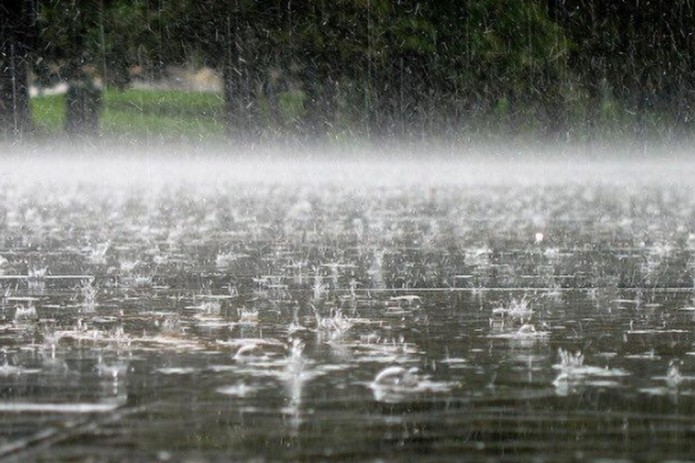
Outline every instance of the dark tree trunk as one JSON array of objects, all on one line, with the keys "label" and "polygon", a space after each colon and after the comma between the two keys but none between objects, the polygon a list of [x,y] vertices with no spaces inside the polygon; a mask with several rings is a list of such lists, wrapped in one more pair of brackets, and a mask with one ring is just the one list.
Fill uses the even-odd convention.
[{"label": "dark tree trunk", "polygon": [[88,70],[95,61],[89,46],[89,31],[95,24],[94,12],[101,8],[101,2],[91,0],[87,2],[65,2],[65,14],[67,14],[64,26],[64,32],[67,44],[61,52],[65,56],[64,61],[65,65],[60,76],[67,81],[69,87],[66,95],[65,118],[65,130],[68,135],[75,136],[94,136],[99,134],[99,120],[102,103],[101,89],[96,86],[94,80],[94,72]]},{"label": "dark tree trunk", "polygon": [[29,104],[28,81],[28,56],[34,40],[33,21],[33,12],[29,1],[17,1],[15,2],[4,2],[0,7],[0,133],[11,138],[20,137],[30,131],[32,127]]},{"label": "dark tree trunk", "polygon": [[241,16],[236,9],[233,16],[228,16],[225,21],[225,54],[221,65],[222,69],[227,131],[229,136],[240,140],[244,140],[251,136],[253,117],[257,111],[257,103],[254,90],[256,82],[255,77],[255,58],[253,53],[255,42],[255,37],[252,29],[243,16]]},{"label": "dark tree trunk", "polygon": [[226,118],[227,131],[229,136],[241,140],[248,139],[253,133],[253,123],[255,119],[256,108],[257,104],[253,90],[255,81],[252,81],[250,72],[246,66],[224,64],[222,67],[223,75],[223,84]]},{"label": "dark tree trunk", "polygon": [[102,104],[101,91],[97,88],[89,77],[86,77],[79,81],[75,81],[70,84],[66,97],[66,132],[70,135],[96,136],[99,132],[99,117]]},{"label": "dark tree trunk", "polygon": [[305,95],[303,114],[303,119],[300,123],[302,134],[312,139],[324,137],[328,132],[331,123],[328,116],[331,104],[330,98],[324,87],[329,84],[329,77],[321,75],[317,67],[316,63],[310,62],[305,66],[302,78]]},{"label": "dark tree trunk", "polygon": [[228,63],[223,64],[223,85],[225,108],[225,119],[228,136],[235,137],[239,135],[239,125],[238,116],[239,112],[237,95],[238,83],[238,79],[233,67]]}]

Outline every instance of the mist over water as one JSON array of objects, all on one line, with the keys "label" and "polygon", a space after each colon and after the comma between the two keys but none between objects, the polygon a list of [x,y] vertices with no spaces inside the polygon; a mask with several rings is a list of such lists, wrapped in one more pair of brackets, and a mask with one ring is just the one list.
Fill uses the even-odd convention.
[{"label": "mist over water", "polygon": [[398,144],[359,147],[291,146],[122,146],[117,145],[7,146],[0,171],[0,454],[12,460],[95,461],[359,460],[583,461],[688,459],[695,426],[695,369],[694,322],[695,236],[694,165],[686,147],[641,151],[628,146],[593,148],[585,146]]},{"label": "mist over water", "polygon": [[610,145],[535,143],[466,144],[431,141],[404,143],[395,141],[343,146],[317,144],[295,145],[279,144],[239,145],[212,143],[188,144],[135,142],[132,147],[125,143],[98,140],[94,143],[58,143],[50,146],[42,143],[2,147],[5,158],[2,170],[3,178],[14,183],[51,182],[60,183],[97,183],[106,186],[140,185],[146,187],[181,183],[193,189],[203,189],[226,183],[276,184],[289,185],[390,186],[415,184],[436,186],[553,184],[570,183],[610,184],[662,182],[669,181],[686,185],[693,170],[692,151],[686,143],[649,146],[627,142]]}]

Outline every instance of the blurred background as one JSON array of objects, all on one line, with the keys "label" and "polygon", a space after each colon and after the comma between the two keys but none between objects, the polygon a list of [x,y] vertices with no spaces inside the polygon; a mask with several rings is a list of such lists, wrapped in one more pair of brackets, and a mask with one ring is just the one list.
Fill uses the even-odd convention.
[{"label": "blurred background", "polygon": [[433,137],[454,141],[485,140],[498,137],[568,141],[615,139],[688,139],[692,136],[695,93],[695,5],[689,0],[658,1],[538,0],[342,0],[305,2],[296,0],[25,0],[0,4],[0,126],[4,136],[13,139],[75,136],[205,140],[294,140],[417,139]]}]

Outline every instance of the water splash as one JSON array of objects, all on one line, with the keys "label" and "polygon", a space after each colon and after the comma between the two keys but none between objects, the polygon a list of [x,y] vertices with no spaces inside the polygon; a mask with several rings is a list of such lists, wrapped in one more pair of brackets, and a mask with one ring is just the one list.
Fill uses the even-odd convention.
[{"label": "water splash", "polygon": [[624,370],[616,368],[600,367],[585,365],[585,358],[581,351],[572,352],[559,348],[558,355],[560,359],[560,363],[553,365],[553,368],[560,371],[553,383],[557,395],[562,396],[566,396],[573,392],[577,391],[579,387],[584,386],[618,387],[621,385],[616,379],[631,375]]},{"label": "water splash", "polygon": [[327,286],[323,283],[322,276],[317,272],[314,276],[313,287],[312,285],[313,299],[314,301],[318,301],[322,299],[327,291]]},{"label": "water splash", "polygon": [[259,313],[258,309],[250,309],[243,307],[238,309],[239,317],[238,324],[250,325],[254,325],[258,324],[259,320]]},{"label": "water splash", "polygon": [[671,360],[668,368],[665,380],[668,386],[672,388],[676,388],[684,381],[684,377],[682,375],[680,371],[679,366],[681,362],[675,360]]},{"label": "water splash", "polygon": [[373,388],[389,387],[406,388],[413,388],[417,386],[421,380],[418,367],[412,367],[407,369],[401,366],[391,366],[383,369],[377,374],[372,384]]},{"label": "water splash", "polygon": [[103,243],[98,243],[93,246],[86,249],[88,260],[93,264],[97,264],[97,265],[106,263],[106,255],[109,250],[112,244],[108,241]]},{"label": "water splash", "polygon": [[316,321],[316,332],[319,339],[324,342],[332,343],[341,341],[345,335],[354,325],[353,321],[343,314],[341,309],[337,308],[331,308],[329,316],[321,316],[317,308],[312,305]]},{"label": "water splash", "polygon": [[82,305],[80,309],[82,313],[91,313],[95,311],[97,306],[96,298],[97,294],[97,290],[94,286],[92,280],[84,280],[80,288],[80,292],[83,300]]},{"label": "water splash", "polygon": [[286,374],[292,377],[301,377],[305,371],[306,362],[303,357],[304,343],[298,339],[292,339],[291,346],[289,349],[289,353],[287,361]]},{"label": "water splash", "polygon": [[27,277],[29,282],[42,282],[46,276],[48,271],[48,266],[42,267],[30,267],[28,270]]},{"label": "water splash", "polygon": [[25,306],[16,306],[15,313],[14,317],[15,321],[25,321],[34,320],[38,319],[37,311],[34,305],[32,304]]},{"label": "water splash", "polygon": [[560,358],[560,364],[556,366],[562,371],[572,371],[582,367],[584,363],[584,356],[581,351],[577,351],[573,353],[567,350],[560,348],[558,350],[558,354]]},{"label": "water splash", "polygon": [[422,373],[419,367],[406,367],[398,365],[389,366],[379,371],[372,382],[367,386],[372,390],[375,400],[388,403],[395,403],[414,399],[420,394],[428,392],[431,393],[440,393],[449,392],[453,389],[462,385],[458,382],[432,381],[429,376]]},{"label": "water splash", "polygon": [[422,307],[422,299],[416,295],[402,295],[392,297],[387,301],[385,310],[384,311],[384,315],[389,316],[399,316],[411,314]]},{"label": "water splash", "polygon": [[241,338],[224,342],[219,342],[219,344],[225,344],[237,349],[232,357],[237,363],[265,364],[270,361],[283,359],[287,352],[287,344],[276,339],[252,338]]},{"label": "water splash", "polygon": [[140,259],[134,259],[132,260],[128,259],[124,259],[119,262],[119,266],[121,273],[126,274],[131,274],[140,263]]}]

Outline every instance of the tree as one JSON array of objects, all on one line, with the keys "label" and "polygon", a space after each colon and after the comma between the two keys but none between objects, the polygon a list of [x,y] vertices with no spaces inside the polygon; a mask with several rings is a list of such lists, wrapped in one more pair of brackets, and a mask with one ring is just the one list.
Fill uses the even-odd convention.
[{"label": "tree", "polygon": [[27,1],[3,2],[0,6],[0,133],[12,137],[19,137],[30,131],[32,126],[29,105],[28,82],[29,55],[32,50],[35,39],[34,16],[33,2]]},{"label": "tree", "polygon": [[566,0],[553,7],[557,22],[567,31],[574,45],[570,59],[572,69],[581,79],[590,99],[589,125],[596,128],[610,118],[618,125],[632,125],[637,134],[643,134],[651,123],[649,119],[661,118],[668,125],[685,128],[691,124],[695,92],[693,76],[695,72],[695,39],[688,28],[695,22],[695,12],[691,0],[675,0],[666,7],[662,2],[631,0],[616,2],[604,2],[596,0]]},{"label": "tree", "polygon": [[[360,130],[371,136],[433,133],[443,129],[449,134],[489,126],[492,130],[532,131],[559,137],[577,120],[589,127],[598,127],[610,116],[619,124],[632,121],[643,130],[658,113],[684,127],[689,124],[695,98],[695,37],[686,32],[695,17],[690,0],[676,0],[668,10],[652,0],[605,2],[594,0],[383,0],[177,0],[42,0],[38,7],[39,40],[34,57],[36,74],[42,82],[57,79],[70,82],[68,126],[77,132],[96,125],[82,122],[99,111],[92,82],[125,89],[135,68],[148,77],[161,76],[169,64],[195,63],[216,68],[222,75],[228,130],[236,138],[255,138],[267,132],[298,133],[311,138],[331,132]],[[9,71],[27,49],[7,44],[32,42],[17,38],[24,26],[4,21],[3,28],[4,52],[3,101],[9,101]]]},{"label": "tree", "polygon": [[38,7],[39,44],[36,48],[34,70],[41,83],[67,82],[69,87],[66,97],[66,129],[69,134],[94,135],[98,133],[102,88],[109,85],[123,90],[130,82],[130,69],[137,66],[144,72],[159,73],[164,62],[169,58],[172,62],[177,58],[172,54],[170,58],[166,53],[177,48],[164,44],[169,43],[162,33],[162,14],[168,15],[165,19],[173,18],[168,10],[162,7],[161,1],[129,0],[44,0]]}]

